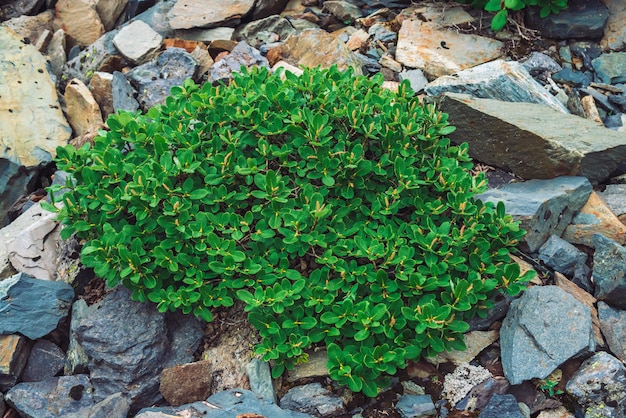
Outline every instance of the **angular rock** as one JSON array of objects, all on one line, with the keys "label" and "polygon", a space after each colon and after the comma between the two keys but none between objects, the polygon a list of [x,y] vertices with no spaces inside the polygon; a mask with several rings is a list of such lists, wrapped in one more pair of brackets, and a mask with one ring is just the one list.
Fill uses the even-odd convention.
[{"label": "angular rock", "polygon": [[301,412],[320,417],[333,417],[344,414],[346,410],[342,399],[326,389],[319,383],[312,383],[301,386],[297,386],[288,390],[280,400],[279,404],[281,408]]},{"label": "angular rock", "polygon": [[197,69],[197,61],[188,53],[184,49],[178,48],[169,48],[152,61],[134,68],[125,75],[138,92],[137,99],[143,109],[146,110],[158,104],[164,103],[166,98],[170,95],[170,91],[172,87],[182,85],[185,80],[193,77]]},{"label": "angular rock", "polygon": [[159,390],[167,402],[173,406],[178,406],[206,399],[211,393],[212,374],[211,363],[207,361],[198,361],[200,362],[189,363],[164,369],[161,374]]},{"label": "angular rock", "polygon": [[247,67],[260,66],[269,67],[269,64],[266,58],[262,56],[257,49],[251,47],[243,41],[241,41],[236,46],[228,55],[215,63],[211,69],[208,81],[211,82],[228,79],[232,77],[232,72],[239,72],[242,65]]},{"label": "angular rock", "polygon": [[425,92],[432,96],[438,96],[446,92],[468,94],[474,97],[499,100],[499,101],[533,103],[544,105],[563,113],[569,113],[563,104],[550,94],[536,81],[532,77],[523,64],[513,61],[496,60],[457,73],[453,76],[442,76],[425,86]]},{"label": "angular rock", "polygon": [[275,403],[277,401],[270,370],[269,363],[255,358],[250,361],[246,366],[246,371],[249,381],[251,390],[260,398]]},{"label": "angular rock", "polygon": [[500,334],[501,356],[504,375],[513,386],[534,378],[544,379],[561,364],[572,357],[588,352],[593,352],[595,345],[593,334],[591,317],[589,309],[563,290],[555,286],[535,286],[526,290],[519,299],[513,301],[501,327]]},{"label": "angular rock", "polygon": [[[34,44],[46,31],[54,32],[52,23],[54,19],[54,12],[51,10],[47,10],[34,16],[22,15],[2,22],[2,25],[8,27],[20,36]],[[0,10],[0,20],[3,18]]]},{"label": "angular rock", "polygon": [[602,48],[616,51],[622,49],[626,43],[626,25],[623,24],[626,20],[626,8],[624,8],[621,0],[601,0],[609,10],[609,16],[604,29],[604,35],[600,43]]},{"label": "angular rock", "polygon": [[626,368],[618,359],[603,351],[601,351],[584,361],[567,383],[566,387],[566,391],[575,397],[580,404],[587,408],[596,405],[609,405],[618,407],[617,415],[608,415],[611,416],[622,416],[626,411]]},{"label": "angular rock", "polygon": [[73,129],[76,136],[80,136],[91,133],[97,132],[103,125],[102,115],[99,106],[88,87],[81,81],[77,79],[73,79],[67,85],[64,96],[67,108],[66,114],[69,122]]},{"label": "angular rock", "polygon": [[115,24],[129,2],[129,0],[97,0],[95,6],[101,21],[106,31],[112,30],[115,26]]},{"label": "angular rock", "polygon": [[54,343],[48,340],[41,339],[35,342],[32,348],[21,378],[22,382],[32,382],[45,380],[54,377],[63,369],[65,361],[65,353]]},{"label": "angular rock", "polygon": [[0,335],[0,391],[6,391],[16,384],[28,360],[31,345],[27,338],[16,334],[11,335]]},{"label": "angular rock", "polygon": [[562,84],[566,84],[570,86],[579,88],[583,87],[587,87],[593,80],[593,74],[587,71],[583,72],[577,71],[570,68],[565,68],[553,74],[552,75],[553,80],[558,82]]},{"label": "angular rock", "polygon": [[17,332],[31,339],[41,338],[55,329],[60,321],[67,316],[69,308],[74,297],[74,289],[66,283],[41,280],[23,273],[19,273],[10,278],[0,281],[0,334],[9,334]]},{"label": "angular rock", "polygon": [[347,1],[337,0],[328,0],[323,3],[323,8],[329,12],[342,22],[347,24],[351,24],[363,16],[361,9],[357,6]]},{"label": "angular rock", "polygon": [[77,44],[84,47],[92,44],[106,32],[96,8],[96,0],[59,0],[55,6],[55,16],[56,14],[55,24],[57,28],[62,28],[72,39]]},{"label": "angular rock", "polygon": [[452,93],[444,93],[439,104],[441,110],[449,114],[449,122],[458,129],[448,136],[454,143],[468,142],[470,146],[470,155],[483,163],[499,167],[527,179],[553,178],[564,175],[579,175],[587,177],[594,184],[607,179],[620,165],[626,158],[626,146],[624,134],[597,126],[594,122],[572,115],[563,114],[540,105],[529,103],[510,103],[488,99],[473,98],[469,96]]},{"label": "angular rock", "polygon": [[317,377],[317,378],[321,377],[328,376],[328,370],[327,366],[328,360],[327,350],[321,349],[317,351],[308,352],[308,362],[298,365],[292,370],[287,371],[286,377],[288,382],[295,382],[302,379]]},{"label": "angular rock", "polygon": [[113,107],[114,112],[118,112],[119,110],[123,110],[131,112],[134,112],[139,109],[139,103],[135,98],[137,93],[128,80],[121,72],[117,71],[113,73],[111,91]]},{"label": "angular rock", "polygon": [[598,312],[600,327],[612,354],[623,362],[626,360],[626,311],[614,309],[604,302],[600,301],[598,304]]},{"label": "angular rock", "polygon": [[391,30],[385,25],[380,23],[376,23],[369,28],[367,32],[369,36],[372,36],[374,41],[389,42],[393,42],[397,40],[398,35],[395,31]]},{"label": "angular rock", "polygon": [[297,67],[315,67],[319,65],[323,68],[327,68],[335,64],[342,71],[353,66],[355,75],[361,75],[362,73],[360,60],[356,56],[345,44],[323,30],[315,29],[306,29],[296,36],[291,36],[286,42],[287,51],[283,55],[284,60]]},{"label": "angular rock", "polygon": [[449,362],[457,365],[466,364],[472,361],[480,352],[493,343],[499,338],[497,331],[491,330],[493,331],[471,331],[464,334],[464,341],[466,345],[466,350],[460,351],[454,350],[438,353],[436,357],[426,358],[426,360],[436,365],[443,363]]},{"label": "angular rock", "polygon": [[486,202],[504,202],[507,212],[512,215],[515,220],[521,221],[521,226],[528,232],[523,238],[532,253],[541,247],[550,235],[561,235],[577,211],[583,206],[592,190],[592,186],[585,177],[559,177],[551,180],[532,180],[524,182],[505,184],[499,188],[491,189],[475,197]]},{"label": "angular rock", "polygon": [[597,193],[600,197],[607,205],[611,211],[619,217],[624,214],[626,214],[626,184],[608,184],[603,191]]},{"label": "angular rock", "polygon": [[67,42],[65,33],[62,29],[58,29],[53,35],[47,47],[47,52],[50,62],[50,73],[57,77],[60,76],[67,61],[66,46]]},{"label": "angular rock", "polygon": [[497,377],[491,377],[481,383],[474,386],[467,394],[464,398],[455,405],[455,409],[461,411],[479,411],[485,408],[494,394],[499,394],[501,395],[507,393],[511,386],[505,378],[501,376]]},{"label": "angular rock", "polygon": [[626,309],[626,248],[601,234],[595,234],[592,238],[595,251],[592,277],[596,285],[594,295],[597,299],[605,302],[614,307],[621,309]]},{"label": "angular rock", "polygon": [[575,418],[575,416],[567,410],[564,406],[559,406],[561,407],[541,411],[537,417],[538,418]]},{"label": "angular rock", "polygon": [[516,399],[513,395],[509,394],[504,395],[494,394],[487,405],[478,416],[480,418],[499,418],[503,417],[512,418],[525,418],[521,411]]},{"label": "angular rock", "polygon": [[403,418],[420,418],[430,416],[437,416],[437,411],[430,395],[407,395],[405,394],[400,397],[395,407]]},{"label": "angular rock", "polygon": [[0,21],[3,20],[14,18],[24,15],[36,13],[40,9],[45,2],[42,0],[22,0],[20,1],[2,1],[0,4]]},{"label": "angular rock", "polygon": [[603,54],[592,61],[593,67],[599,79],[603,82],[609,84],[626,83],[626,52],[612,52],[614,53]]},{"label": "angular rock", "polygon": [[276,15],[280,14],[285,8],[289,1],[290,0],[256,0],[254,8],[252,15],[252,20],[257,20],[265,18],[269,16]]},{"label": "angular rock", "polygon": [[76,338],[76,331],[82,320],[95,313],[99,307],[99,304],[88,306],[84,299],[78,299],[73,305],[71,315],[69,342],[66,361],[64,367],[64,371],[66,375],[70,375],[86,373],[88,367],[89,359],[84,350]]},{"label": "angular rock", "polygon": [[93,405],[88,412],[88,418],[103,418],[126,417],[130,408],[130,404],[127,398],[121,393],[116,393],[109,396],[103,400]]},{"label": "angular rock", "polygon": [[215,40],[231,40],[236,29],[228,27],[215,27],[217,28],[205,29],[199,29],[179,30],[175,31],[175,38],[197,41],[208,43]]},{"label": "angular rock", "polygon": [[114,113],[113,99],[112,94],[113,74],[104,72],[95,72],[90,81],[89,88],[101,111],[102,118],[105,122],[110,114]]},{"label": "angular rock", "polygon": [[555,235],[551,235],[548,239],[539,249],[539,259],[553,269],[566,275],[573,275],[576,267],[586,263],[587,255],[568,242]]},{"label": "angular rock", "polygon": [[519,61],[532,77],[540,77],[546,73],[551,74],[555,72],[559,71],[563,68],[554,59],[547,55],[536,51],[532,51],[530,55],[521,61]]},{"label": "angular rock", "polygon": [[139,65],[143,64],[155,58],[161,46],[163,39],[160,35],[144,22],[137,20],[120,29],[113,38],[113,42],[122,55],[134,64]]},{"label": "angular rock", "polygon": [[55,88],[46,69],[45,59],[34,46],[26,44],[7,28],[0,26],[0,78],[2,82],[2,94],[0,94],[0,137],[3,145],[0,151],[0,227],[4,226],[8,220],[6,212],[17,199],[27,192],[28,185],[36,175],[40,167],[51,162],[56,154],[56,148],[67,144],[71,134],[71,130],[62,113]]},{"label": "angular rock", "polygon": [[607,21],[609,14],[607,7],[602,4],[599,0],[569,0],[567,9],[556,14],[552,13],[544,18],[540,18],[540,11],[538,7],[527,7],[525,10],[528,25],[534,29],[538,29],[543,37],[556,39],[570,39],[574,38],[585,39],[597,39],[603,36],[604,27]]},{"label": "angular rock", "polygon": [[456,368],[453,372],[446,375],[444,379],[443,390],[441,396],[449,401],[452,406],[454,406],[460,401],[476,386],[484,382],[493,377],[487,369],[481,366],[476,366],[468,364],[462,364]]},{"label": "angular rock", "polygon": [[405,70],[399,73],[398,76],[401,81],[408,79],[412,89],[418,93],[422,91],[428,83],[428,81],[421,70],[414,69],[416,70]]},{"label": "angular rock", "polygon": [[170,26],[174,29],[207,28],[218,26],[227,22],[231,25],[236,25],[242,17],[248,14],[254,6],[255,0],[227,0],[214,3],[208,8],[204,0],[178,0],[168,15]]},{"label": "angular rock", "polygon": [[593,236],[597,233],[601,234],[621,244],[626,244],[626,227],[595,192],[591,192],[588,200],[565,230],[562,236],[566,241],[575,244],[582,244],[594,248],[594,243]]},{"label": "angular rock", "polygon": [[452,30],[445,30],[424,22],[405,19],[399,32],[396,54],[396,60],[408,67],[419,68],[432,77],[438,77],[455,73],[498,58],[502,55],[502,42],[475,35],[460,34]]},{"label": "angular rock", "polygon": [[274,15],[260,20],[255,20],[236,30],[232,35],[232,39],[244,41],[249,45],[257,49],[261,44],[266,44],[265,40],[267,33],[273,33],[277,35],[279,41],[283,41],[287,39],[292,35],[296,33],[295,29],[288,20],[278,15]]},{"label": "angular rock", "polygon": [[75,416],[87,416],[89,409],[94,405],[93,388],[87,375],[82,374],[78,375],[55,377],[39,382],[26,382],[18,384],[5,394],[7,402],[24,417],[41,418],[51,418]]}]

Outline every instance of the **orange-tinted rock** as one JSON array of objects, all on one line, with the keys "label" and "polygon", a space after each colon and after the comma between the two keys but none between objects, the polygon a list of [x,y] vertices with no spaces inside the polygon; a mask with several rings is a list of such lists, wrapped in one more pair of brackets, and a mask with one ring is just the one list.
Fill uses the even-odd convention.
[{"label": "orange-tinted rock", "polygon": [[78,79],[75,79],[70,81],[66,88],[64,97],[66,102],[67,110],[67,117],[69,122],[73,129],[76,136],[81,136],[86,134],[95,132],[103,126],[103,121],[99,106],[88,87]]},{"label": "orange-tinted rock", "polygon": [[57,28],[62,28],[73,40],[77,44],[81,46],[86,46],[90,45],[103,35],[105,30],[99,15],[96,9],[96,0],[59,0],[55,6],[56,14],[55,24]]},{"label": "orange-tinted rock", "polygon": [[198,401],[203,401],[211,394],[212,374],[212,366],[208,360],[180,365],[165,369],[162,372],[159,390],[170,405],[177,406]]},{"label": "orange-tinted rock", "polygon": [[621,244],[626,244],[626,227],[599,196],[594,192],[592,192],[586,204],[581,208],[579,213],[574,219],[572,223],[564,231],[562,238],[573,244],[583,244],[592,247],[592,235],[599,233]]}]

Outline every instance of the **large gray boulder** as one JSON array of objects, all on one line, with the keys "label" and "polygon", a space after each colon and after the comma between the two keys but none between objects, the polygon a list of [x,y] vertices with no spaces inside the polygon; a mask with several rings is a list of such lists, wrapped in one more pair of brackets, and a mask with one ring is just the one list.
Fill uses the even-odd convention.
[{"label": "large gray boulder", "polygon": [[588,352],[593,352],[595,348],[590,310],[567,292],[556,286],[534,286],[525,291],[520,298],[512,302],[509,311],[502,324],[500,332],[501,355],[504,374],[511,384],[516,385],[534,378],[544,379],[561,364],[572,357]]}]

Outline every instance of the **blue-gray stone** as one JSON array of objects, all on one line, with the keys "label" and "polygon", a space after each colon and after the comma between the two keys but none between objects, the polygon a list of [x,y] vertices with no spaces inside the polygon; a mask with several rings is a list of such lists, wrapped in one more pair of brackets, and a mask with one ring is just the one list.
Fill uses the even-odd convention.
[{"label": "blue-gray stone", "polygon": [[626,311],[614,309],[607,304],[601,301],[599,301],[597,305],[598,315],[600,324],[600,328],[605,339],[612,354],[622,361],[626,361]]},{"label": "blue-gray stone", "polygon": [[120,392],[127,396],[131,404],[130,408],[131,412],[156,403],[162,399],[159,389],[160,377],[162,369],[193,361],[193,354],[197,348],[203,333],[202,325],[196,318],[180,314],[166,315],[158,312],[155,305],[132,301],[128,290],[118,285],[101,301],[98,309],[81,319],[73,334],[89,358],[89,370],[94,389],[94,399],[98,402],[115,393]]},{"label": "blue-gray stone", "polygon": [[55,376],[63,369],[65,361],[65,353],[54,343],[48,340],[41,339],[35,342],[31,350],[30,356],[21,376],[21,380],[25,382],[30,382],[41,381]]},{"label": "blue-gray stone", "polygon": [[572,219],[574,215],[586,202],[592,190],[590,182],[585,177],[559,177],[548,180],[532,180],[524,182],[507,184],[497,189],[491,189],[484,193],[476,196],[477,199],[496,203],[502,201],[505,205],[507,212],[512,215],[515,220],[521,221],[521,225],[527,232],[524,240],[528,245],[530,252],[536,252],[546,241],[550,235],[560,236]]},{"label": "blue-gray stone", "polygon": [[33,340],[45,336],[56,328],[60,320],[66,317],[74,297],[74,289],[66,283],[53,281],[41,280],[23,273],[18,273],[10,278],[0,281],[0,334],[6,334],[19,333]]},{"label": "blue-gray stone", "polygon": [[552,75],[553,80],[557,81],[557,82],[579,88],[582,87],[587,87],[593,80],[593,76],[591,73],[578,71],[571,68],[563,68],[563,69],[553,74]]},{"label": "blue-gray stone", "polygon": [[143,109],[146,110],[158,104],[162,104],[169,95],[172,87],[179,86],[187,79],[193,78],[198,67],[198,63],[194,57],[181,48],[169,48],[160,54],[156,59],[144,64],[138,66],[125,74],[126,77],[137,91],[138,95],[137,99]]},{"label": "blue-gray stone", "polygon": [[602,82],[609,84],[626,83],[626,52],[615,52],[611,53],[603,54],[592,61],[593,68],[595,69],[597,75]]},{"label": "blue-gray stone", "polygon": [[581,41],[570,44],[569,46],[573,55],[581,60],[583,64],[583,68],[589,71],[593,71],[592,60],[598,57],[602,54],[602,49],[597,43],[586,41]]},{"label": "blue-gray stone", "polygon": [[598,192],[598,194],[611,210],[613,212],[618,216],[626,213],[626,184],[611,184],[606,186],[603,192]]},{"label": "blue-gray stone", "polygon": [[262,45],[268,44],[265,34],[271,33],[275,33],[280,41],[284,41],[290,36],[296,33],[296,29],[290,24],[289,20],[278,15],[274,15],[258,20],[254,20],[247,24],[236,29],[232,36],[232,39],[240,41],[244,41],[249,45],[255,48],[258,48]]},{"label": "blue-gray stone", "polygon": [[259,359],[255,358],[246,365],[246,372],[249,379],[250,387],[251,389],[258,397],[274,403],[277,401],[270,370],[268,363]]},{"label": "blue-gray stone", "polygon": [[539,248],[539,259],[554,270],[569,276],[573,275],[577,266],[584,264],[588,256],[583,252],[578,250],[575,246],[555,235],[551,235],[549,239]]},{"label": "blue-gray stone", "polygon": [[380,71],[382,67],[378,62],[378,60],[357,52],[357,53],[353,54],[361,61],[363,69],[370,73],[376,73]]},{"label": "blue-gray stone", "polygon": [[434,404],[430,395],[403,395],[397,403],[395,408],[403,418],[420,418],[424,417],[435,416],[437,412]]},{"label": "blue-gray stone", "polygon": [[553,13],[544,18],[540,17],[540,7],[525,7],[527,25],[534,29],[538,29],[543,37],[557,39],[598,39],[602,37],[604,33],[604,28],[609,15],[609,9],[599,0],[569,0],[567,9],[556,14]]},{"label": "blue-gray stone", "polygon": [[417,93],[421,92],[428,83],[427,79],[421,70],[417,69],[412,70],[407,70],[403,71],[398,74],[400,81],[402,81],[406,79],[409,80],[411,87]]},{"label": "blue-gray stone", "polygon": [[561,364],[572,357],[595,350],[590,309],[557,286],[535,286],[526,290],[521,297],[512,302],[508,313],[503,322],[500,332],[501,357],[504,374],[511,384],[515,385],[534,378],[544,379]]},{"label": "blue-gray stone", "polygon": [[310,383],[310,384],[299,386],[292,388],[281,398],[279,403],[282,408],[302,412],[316,416],[327,417],[333,417],[345,413],[345,406],[342,399],[326,389],[319,383]]},{"label": "blue-gray stone", "polygon": [[626,415],[626,368],[622,362],[608,353],[601,351],[584,361],[579,368],[568,381],[566,385],[566,391],[575,397],[579,404],[587,408],[596,405],[607,405],[618,408],[616,417],[622,417]]},{"label": "blue-gray stone", "polygon": [[554,59],[547,55],[536,51],[533,51],[528,57],[521,62],[522,66],[528,71],[531,76],[535,77],[541,76],[546,73],[551,74],[561,70],[563,68]]},{"label": "blue-gray stone", "polygon": [[525,418],[520,409],[516,399],[513,395],[509,394],[504,395],[494,394],[485,408],[481,412],[478,417],[481,418]]},{"label": "blue-gray stone", "polygon": [[260,51],[250,46],[243,41],[240,41],[228,55],[220,60],[211,67],[208,81],[212,83],[221,80],[227,80],[232,78],[232,72],[239,72],[242,66],[248,67],[257,66],[269,67],[269,63],[267,59],[261,55]]},{"label": "blue-gray stone", "polygon": [[241,414],[257,414],[270,418],[311,418],[311,415],[306,414],[299,412],[282,409],[275,404],[257,397],[252,391],[238,388],[219,392],[206,399],[206,402],[196,402],[176,407],[145,408],[139,411],[135,418],[168,418],[175,414],[178,416],[188,416],[208,418],[235,418]]},{"label": "blue-gray stone", "polygon": [[380,41],[384,43],[387,42],[392,42],[397,40],[397,33],[391,30],[382,24],[381,23],[377,23],[373,25],[368,29],[368,34],[373,36],[373,42]]},{"label": "blue-gray stone", "polygon": [[595,249],[593,271],[592,275],[596,284],[594,296],[599,300],[603,301],[610,305],[619,309],[626,309],[626,248],[614,241],[600,234],[594,234],[592,237],[592,242]]},{"label": "blue-gray stone", "polygon": [[121,393],[114,393],[91,407],[88,418],[109,418],[126,417],[130,407],[130,403],[126,396]]},{"label": "blue-gray stone", "polygon": [[116,71],[113,73],[112,84],[112,96],[113,108],[116,113],[120,110],[134,112],[139,109],[139,104],[135,97],[137,93],[128,80],[121,72]]},{"label": "blue-gray stone", "polygon": [[26,382],[18,384],[6,393],[6,400],[22,417],[37,418],[52,418],[76,416],[87,416],[89,410],[94,404],[92,385],[87,375],[79,375],[55,377],[39,382]]},{"label": "blue-gray stone", "polygon": [[69,342],[66,360],[64,368],[64,374],[69,375],[78,374],[87,372],[89,358],[76,339],[76,331],[81,321],[86,318],[98,309],[99,304],[88,306],[84,299],[79,299],[72,305],[72,312],[70,324],[70,329]]}]

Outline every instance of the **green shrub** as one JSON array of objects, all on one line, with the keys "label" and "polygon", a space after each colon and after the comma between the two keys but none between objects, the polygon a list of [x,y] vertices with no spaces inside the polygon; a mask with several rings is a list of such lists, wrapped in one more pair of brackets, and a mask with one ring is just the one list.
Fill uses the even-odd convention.
[{"label": "green shrub", "polygon": [[121,113],[108,118],[109,130],[78,150],[70,146],[58,149],[57,167],[71,173],[60,214],[65,238],[75,233],[85,241],[81,261],[112,286],[120,282],[131,290],[135,300],[156,302],[159,311],[178,310],[212,321],[211,310],[241,301],[263,340],[254,350],[265,361],[273,360],[274,377],[308,359],[305,349],[327,345],[330,377],[372,397],[407,360],[453,348],[464,349],[462,334],[469,329],[465,319],[486,313],[495,291],[520,292],[526,279],[508,254],[524,234],[500,204],[496,207],[472,198],[487,187],[483,173],[472,175],[467,144],[452,147],[445,135],[455,130],[433,106],[422,104],[404,81],[397,94],[381,88],[382,77],[358,77],[333,69],[307,69],[302,76],[271,74],[265,69],[242,70],[228,86],[199,86],[190,81],[174,89],[165,104],[142,114]]},{"label": "green shrub", "polygon": [[551,14],[557,14],[567,9],[568,0],[457,0],[461,3],[470,3],[475,8],[480,8],[495,13],[491,23],[491,27],[495,32],[500,30],[505,26],[509,14],[509,10],[518,11],[523,9],[528,6],[535,6],[539,7],[540,17],[544,18]]}]

